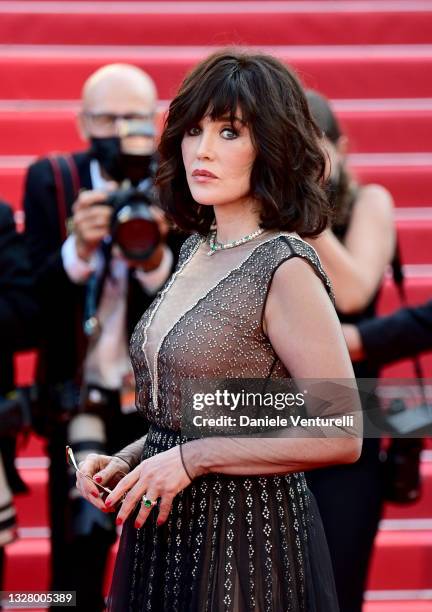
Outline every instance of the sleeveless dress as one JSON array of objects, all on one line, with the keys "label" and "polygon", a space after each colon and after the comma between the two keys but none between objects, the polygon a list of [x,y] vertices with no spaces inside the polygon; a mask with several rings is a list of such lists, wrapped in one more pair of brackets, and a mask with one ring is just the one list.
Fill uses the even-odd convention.
[{"label": "sleeveless dress", "polygon": [[[111,612],[315,612],[339,612],[328,549],[316,503],[307,486],[303,472],[275,476],[232,476],[212,474],[197,478],[175,498],[168,521],[160,527],[156,526],[157,510],[151,512],[143,527],[137,531],[133,525],[137,510],[126,522],[123,528],[108,605]],[[208,241],[194,234],[183,245],[176,271],[137,325],[131,341],[131,355],[137,383],[137,408],[151,424],[140,459],[144,459],[187,441],[180,432],[180,381],[187,378],[287,378],[289,374],[262,330],[262,316],[269,287],[277,267],[292,257],[303,257],[313,268],[332,296],[330,283],[322,269],[314,249],[294,234],[267,232],[249,242],[208,257]]]}]

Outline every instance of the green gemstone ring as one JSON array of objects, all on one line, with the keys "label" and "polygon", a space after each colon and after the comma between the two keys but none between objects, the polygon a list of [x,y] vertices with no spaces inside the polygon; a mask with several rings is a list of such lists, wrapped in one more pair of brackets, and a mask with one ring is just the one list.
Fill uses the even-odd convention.
[{"label": "green gemstone ring", "polygon": [[156,502],[149,499],[148,499],[145,494],[142,498],[144,506],[147,508],[151,508],[152,506],[156,505]]}]

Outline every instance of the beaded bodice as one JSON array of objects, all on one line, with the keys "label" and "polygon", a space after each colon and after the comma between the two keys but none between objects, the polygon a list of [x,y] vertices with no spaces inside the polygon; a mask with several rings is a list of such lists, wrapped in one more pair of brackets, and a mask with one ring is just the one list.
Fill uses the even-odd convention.
[{"label": "beaded bodice", "polygon": [[[295,234],[266,232],[253,242],[205,259],[209,247],[199,235],[189,237],[182,247],[176,271],[138,323],[131,340],[131,356],[137,384],[136,399],[137,408],[150,423],[177,431],[180,427],[181,395],[181,381],[186,379],[245,378],[288,377],[289,373],[274,351],[262,328],[262,319],[267,295],[274,273],[280,264],[293,257],[301,257],[307,260],[322,279],[331,297],[332,293],[330,282],[324,272],[314,249]],[[215,268],[211,267],[219,256],[225,257]]]}]

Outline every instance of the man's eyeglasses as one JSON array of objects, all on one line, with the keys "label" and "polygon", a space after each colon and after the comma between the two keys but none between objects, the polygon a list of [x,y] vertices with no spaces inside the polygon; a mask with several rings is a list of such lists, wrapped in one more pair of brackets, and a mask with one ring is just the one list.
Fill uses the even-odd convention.
[{"label": "man's eyeglasses", "polygon": [[[72,450],[71,446],[66,446],[66,457],[67,463],[73,467],[76,471],[89,480],[105,494],[107,495],[111,493],[112,490],[94,481],[92,477],[82,472],[79,468]],[[126,475],[125,473],[122,474]]]},{"label": "man's eyeglasses", "polygon": [[115,128],[118,121],[135,122],[146,123],[154,121],[155,115],[154,113],[145,114],[137,113],[118,114],[112,113],[103,113],[83,112],[84,116],[92,123],[95,128],[102,130],[112,130]]}]

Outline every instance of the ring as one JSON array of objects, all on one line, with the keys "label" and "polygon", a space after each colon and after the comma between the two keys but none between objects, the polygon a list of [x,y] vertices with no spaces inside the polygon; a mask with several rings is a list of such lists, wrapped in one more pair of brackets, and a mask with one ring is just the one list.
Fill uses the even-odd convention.
[{"label": "ring", "polygon": [[152,500],[146,497],[146,495],[143,495],[142,499],[143,503],[146,508],[150,508],[156,505],[156,501],[152,501]]}]

